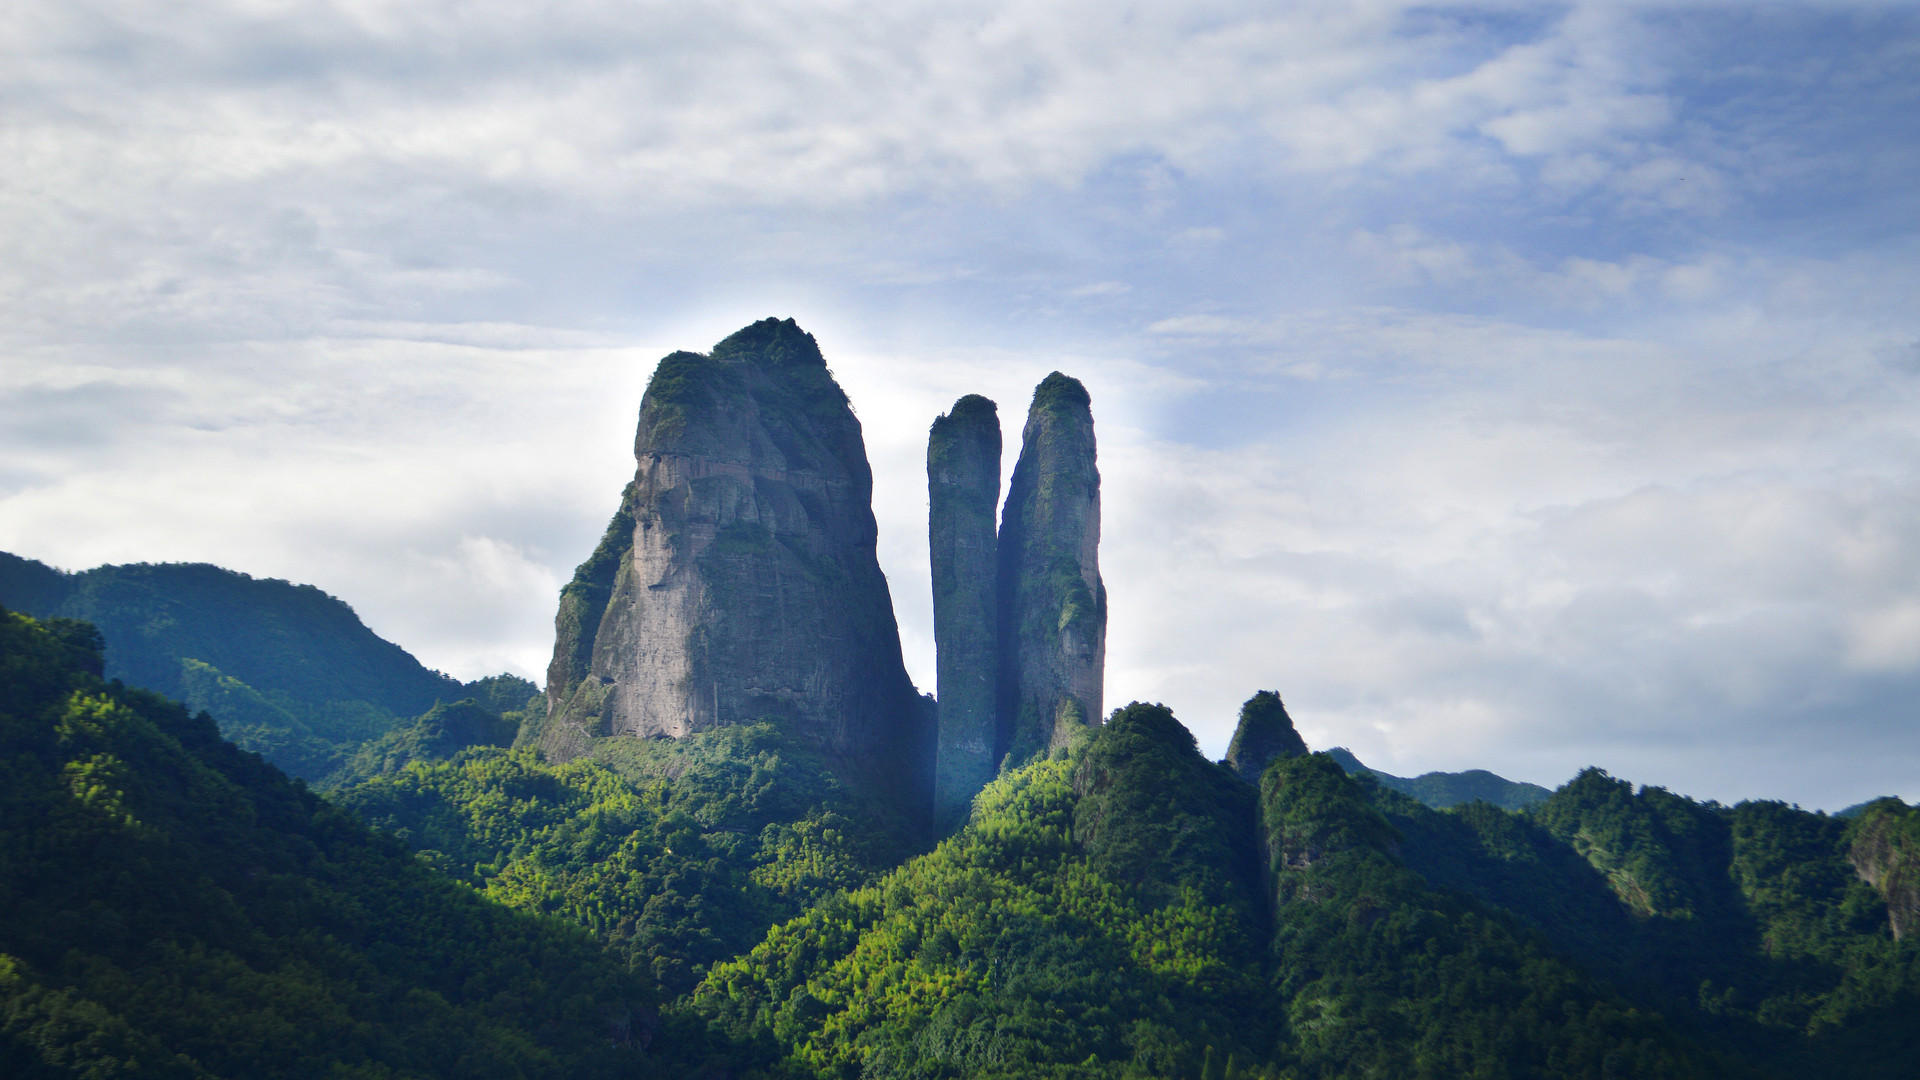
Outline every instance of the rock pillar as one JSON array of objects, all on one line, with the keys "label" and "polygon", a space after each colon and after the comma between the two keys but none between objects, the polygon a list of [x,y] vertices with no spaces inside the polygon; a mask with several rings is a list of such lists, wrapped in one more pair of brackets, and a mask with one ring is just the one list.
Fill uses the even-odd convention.
[{"label": "rock pillar", "polygon": [[766,319],[733,334],[705,355],[678,351],[659,362],[643,399],[635,445],[637,471],[603,540],[563,592],[548,686],[549,710],[537,743],[557,759],[576,756],[605,736],[677,737],[723,725],[768,721],[860,772],[884,778],[924,804],[931,781],[931,740],[920,701],[906,674],[887,584],[877,562],[871,474],[861,428],[812,337],[789,320]]},{"label": "rock pillar", "polygon": [[992,779],[998,763],[997,704],[997,623],[995,515],[999,499],[1002,440],[995,403],[978,395],[965,395],[933,423],[928,442],[929,530],[937,668],[938,738],[934,794],[936,825],[944,832],[965,821],[972,797]]},{"label": "rock pillar", "polygon": [[1080,382],[1055,371],[1037,386],[1022,434],[1022,449],[1012,477],[999,536],[1000,716],[1002,752],[1016,765],[1067,743],[1075,728],[1101,723],[1107,600],[1097,560],[1100,526],[1099,480],[1089,396]]}]

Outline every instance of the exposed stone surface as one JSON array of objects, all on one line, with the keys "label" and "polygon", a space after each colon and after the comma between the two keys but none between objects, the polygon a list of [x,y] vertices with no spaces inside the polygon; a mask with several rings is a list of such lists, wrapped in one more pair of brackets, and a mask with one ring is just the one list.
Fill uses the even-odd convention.
[{"label": "exposed stone surface", "polygon": [[995,403],[978,395],[966,395],[933,422],[928,442],[929,530],[937,668],[938,736],[934,798],[936,823],[943,831],[965,820],[973,796],[992,779],[998,762],[996,707],[997,625],[995,516],[1000,492],[1001,433]]},{"label": "exposed stone surface", "polygon": [[1037,386],[1022,436],[1022,449],[1011,480],[999,536],[1000,710],[1002,752],[1017,764],[1067,743],[1074,728],[1101,722],[1107,601],[1097,561],[1100,526],[1099,478],[1089,396],[1080,382],[1055,371]]},{"label": "exposed stone surface", "polygon": [[704,355],[679,351],[661,360],[643,398],[635,447],[638,469],[602,542],[562,593],[548,683],[548,719],[532,740],[556,758],[576,757],[602,736],[676,737],[724,725],[770,720],[853,767],[925,798],[931,783],[932,745],[926,711],[906,674],[887,584],[877,562],[871,475],[860,426],[813,339],[790,321],[767,319],[739,331]]},{"label": "exposed stone surface", "polygon": [[619,506],[597,546],[562,589],[556,619],[556,647],[546,676],[549,710],[583,681],[591,670],[596,638],[618,575],[629,565],[636,526],[631,511],[638,485],[637,479],[626,486]]},{"label": "exposed stone surface", "polygon": [[1277,691],[1259,691],[1243,705],[1235,732],[1227,750],[1225,761],[1243,779],[1256,786],[1268,764],[1277,757],[1292,757],[1307,754],[1307,747],[1297,732]]},{"label": "exposed stone surface", "polygon": [[1891,934],[1897,942],[1920,927],[1920,814],[1895,799],[1883,799],[1869,805],[1859,818],[1848,854],[1849,860],[1860,877],[1879,891],[1886,904]]}]

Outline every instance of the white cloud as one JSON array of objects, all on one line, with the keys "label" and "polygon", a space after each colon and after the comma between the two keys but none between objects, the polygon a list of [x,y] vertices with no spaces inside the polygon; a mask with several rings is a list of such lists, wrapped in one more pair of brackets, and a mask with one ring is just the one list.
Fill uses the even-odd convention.
[{"label": "white cloud", "polygon": [[[1409,397],[1376,390],[1364,415],[1316,425],[1317,401],[1300,402],[1256,443],[1204,451],[1159,440],[1105,447],[1110,525],[1106,553],[1116,613],[1110,679],[1113,695],[1173,701],[1212,751],[1224,748],[1237,702],[1256,688],[1279,688],[1314,743],[1350,745],[1385,769],[1490,767],[1554,782],[1587,764],[1728,799],[1780,792],[1835,807],[1878,790],[1907,790],[1920,747],[1908,705],[1920,675],[1910,610],[1920,593],[1920,483],[1914,468],[1914,387],[1869,383],[1838,349],[1802,371],[1787,365],[1718,365],[1713,354],[1680,357],[1642,342],[1559,339],[1507,325],[1381,319],[1374,327],[1346,320],[1324,338],[1299,325],[1273,331],[1290,353],[1328,348],[1390,356],[1420,339],[1430,365],[1471,358],[1476,378],[1437,383]],[[1855,755],[1850,772],[1817,782],[1792,767],[1847,745]],[[1794,354],[1798,343],[1725,343],[1725,356]],[[1373,365],[1361,379],[1399,381],[1391,365]],[[1260,393],[1261,376],[1245,371],[1236,392]],[[1827,393],[1811,398],[1797,389],[1811,376]],[[1269,382],[1277,401],[1299,392]]]},{"label": "white cloud", "polygon": [[[410,647],[433,665],[471,679],[509,665],[528,676],[543,671],[559,565],[571,563],[576,534],[598,534],[630,466],[632,408],[660,350],[484,348],[417,338],[363,336],[304,344],[230,347],[166,368],[149,363],[124,377],[110,370],[60,397],[31,383],[0,389],[17,424],[0,435],[10,467],[29,470],[0,498],[0,547],[72,569],[120,561],[210,561],[260,575],[313,582],[349,600],[375,630]],[[511,339],[529,336],[512,328],[470,327],[464,336]],[[72,419],[48,409],[46,401],[76,398]],[[461,327],[437,327],[434,337],[462,337]],[[56,425],[72,436],[66,443],[44,430]],[[160,373],[165,389],[142,387]]]},{"label": "white cloud", "polygon": [[1256,687],[1282,689],[1314,742],[1346,742],[1385,768],[1488,766],[1547,781],[1589,762],[1711,796],[1775,793],[1826,805],[1912,785],[1916,551],[1915,313],[1920,24],[1903,8],[1576,5],[956,3],[158,4],[24,4],[0,25],[0,546],[71,567],[135,559],[201,559],[322,585],[431,664],[468,676],[544,663],[555,587],[597,538],[628,471],[632,416],[653,360],[769,314],[794,315],[818,336],[857,405],[874,460],[882,545],[914,675],[930,683],[921,441],[931,417],[968,391],[999,400],[1011,458],[1030,387],[1058,367],[1093,390],[1107,479],[1114,644],[1109,696],[1166,699],[1218,750],[1237,702]]},{"label": "white cloud", "polygon": [[1920,601],[1904,598],[1887,606],[1860,613],[1848,628],[1846,658],[1849,665],[1861,670],[1906,673],[1920,667]]}]

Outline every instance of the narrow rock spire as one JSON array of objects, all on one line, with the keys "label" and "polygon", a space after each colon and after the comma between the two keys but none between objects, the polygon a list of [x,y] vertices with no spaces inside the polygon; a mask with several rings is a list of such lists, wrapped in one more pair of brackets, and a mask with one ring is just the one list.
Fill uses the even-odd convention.
[{"label": "narrow rock spire", "polygon": [[1277,692],[1261,690],[1243,704],[1236,729],[1228,748],[1225,761],[1243,779],[1257,786],[1268,764],[1276,758],[1302,756],[1308,752],[1304,741],[1297,732]]},{"label": "narrow rock spire", "polygon": [[1100,526],[1099,478],[1089,395],[1080,382],[1055,371],[1037,386],[1022,435],[1022,448],[1011,481],[999,536],[1000,751],[1016,765],[1067,743],[1076,728],[1101,723],[1107,600],[1097,560]]},{"label": "narrow rock spire", "polygon": [[977,395],[966,395],[933,423],[928,442],[929,528],[937,667],[938,741],[934,799],[937,826],[944,832],[964,821],[973,796],[992,779],[997,763],[996,691],[997,627],[995,514],[999,499],[1002,440],[995,402]]}]

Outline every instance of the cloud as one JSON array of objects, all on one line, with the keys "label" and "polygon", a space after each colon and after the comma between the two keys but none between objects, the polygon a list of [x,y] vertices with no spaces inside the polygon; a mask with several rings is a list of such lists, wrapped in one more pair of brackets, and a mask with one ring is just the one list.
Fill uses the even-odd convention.
[{"label": "cloud", "polygon": [[[288,346],[226,346],[172,370],[164,390],[93,381],[60,393],[32,385],[0,391],[7,416],[34,419],[0,428],[0,455],[35,469],[0,499],[0,547],[72,569],[120,561],[211,561],[253,573],[313,582],[349,600],[376,631],[408,645],[434,665],[471,679],[506,664],[528,676],[543,671],[560,565],[570,574],[575,534],[598,534],[630,466],[632,412],[656,350],[637,356],[623,349],[527,347],[527,332],[498,328],[437,327],[431,337],[360,336]],[[434,341],[459,336],[496,339],[494,348]],[[68,439],[48,437],[48,426],[75,433]],[[50,397],[71,415],[49,410]]]},{"label": "cloud", "polygon": [[538,676],[551,638],[552,591],[596,540],[628,474],[632,418],[653,361],[775,313],[815,331],[858,408],[875,466],[880,542],[914,675],[931,685],[922,464],[926,424],[963,392],[994,396],[1011,436],[1035,382],[1056,367],[1085,379],[1096,401],[1109,515],[1105,551],[1114,612],[1109,697],[1167,700],[1216,752],[1240,698],[1277,687],[1317,744],[1344,742],[1386,768],[1487,766],[1550,782],[1587,763],[1719,798],[1774,793],[1829,807],[1886,790],[1917,796],[1913,735],[1916,427],[1920,18],[1901,6],[1237,4],[956,3],[162,4],[25,4],[0,34],[0,546],[70,567],[136,559],[202,559],[327,587],[431,664],[470,677],[506,667]]},{"label": "cloud", "polygon": [[[1386,769],[1489,767],[1554,783],[1586,764],[1728,800],[1784,792],[1835,808],[1879,790],[1903,790],[1920,745],[1908,704],[1920,678],[1911,614],[1920,591],[1920,482],[1913,467],[1913,387],[1880,381],[1867,346],[1773,341],[1773,353],[1813,352],[1806,366],[1742,364],[1733,359],[1758,343],[1725,341],[1722,352],[1675,353],[1657,343],[1548,335],[1512,324],[1379,315],[1321,327],[1299,321],[1266,327],[1279,366],[1323,350],[1343,354],[1358,390],[1293,383],[1296,414],[1278,413],[1266,437],[1213,450],[1157,439],[1104,447],[1109,523],[1104,551],[1115,610],[1152,613],[1116,621],[1110,655],[1112,695],[1177,702],[1210,751],[1224,748],[1238,701],[1257,688],[1280,688],[1313,744],[1351,746]],[[1854,765],[1819,780],[1796,764],[1838,755],[1844,746]],[[1356,394],[1368,404],[1329,423],[1315,418]],[[1240,368],[1239,393],[1256,393],[1264,378]],[[1412,379],[1412,358],[1447,377]]]}]

